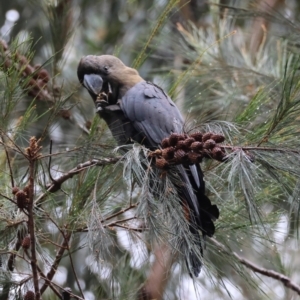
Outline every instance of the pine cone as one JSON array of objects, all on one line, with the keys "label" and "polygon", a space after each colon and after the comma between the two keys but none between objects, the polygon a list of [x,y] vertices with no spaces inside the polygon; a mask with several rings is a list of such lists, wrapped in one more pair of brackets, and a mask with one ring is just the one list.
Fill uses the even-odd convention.
[{"label": "pine cone", "polygon": [[30,291],[27,291],[24,297],[24,300],[35,300],[35,293],[33,291],[29,290]]},{"label": "pine cone", "polygon": [[191,144],[196,141],[195,140],[195,139],[191,137],[189,137],[185,139],[184,142],[186,148],[190,148]]},{"label": "pine cone", "polygon": [[162,150],[162,157],[168,160],[168,159],[172,159],[174,156],[175,149],[173,147],[169,147]]},{"label": "pine cone", "polygon": [[211,152],[212,153],[212,157],[217,160],[222,161],[226,154],[223,151],[220,147],[214,147]]},{"label": "pine cone", "polygon": [[168,167],[169,163],[163,158],[156,158],[156,166],[161,169],[164,169]]},{"label": "pine cone", "polygon": [[22,241],[22,247],[25,249],[29,249],[30,247],[30,235],[27,235],[27,237],[26,235]]},{"label": "pine cone", "polygon": [[214,140],[210,139],[209,139],[205,141],[203,147],[205,149],[213,149],[215,147],[216,143]]},{"label": "pine cone", "polygon": [[44,83],[48,83],[50,79],[50,77],[48,71],[45,69],[41,69],[38,74],[38,78],[44,81]]},{"label": "pine cone", "polygon": [[72,115],[71,111],[66,109],[62,109],[61,111],[60,109],[60,113],[59,111],[61,117],[66,120],[69,120],[70,119]]},{"label": "pine cone", "polygon": [[162,155],[162,150],[158,149],[152,152],[150,152],[149,156],[152,157],[158,157]]},{"label": "pine cone", "polygon": [[219,134],[214,134],[211,136],[211,140],[212,139],[217,143],[221,143],[225,141],[225,137],[223,135]]},{"label": "pine cone", "polygon": [[90,120],[87,120],[85,123],[85,125],[87,129],[91,129],[92,123]]},{"label": "pine cone", "polygon": [[28,185],[24,187],[23,190],[26,194],[28,197],[29,191],[29,186]]},{"label": "pine cone", "polygon": [[202,140],[203,134],[200,132],[197,132],[190,134],[190,137],[194,138],[196,141],[201,142],[202,142]]},{"label": "pine cone", "polygon": [[191,150],[195,151],[199,151],[202,150],[203,146],[203,143],[198,141],[194,142],[193,142],[190,147],[191,149]]},{"label": "pine cone", "polygon": [[202,155],[198,153],[193,152],[189,152],[188,154],[188,158],[191,163],[193,164],[200,163],[202,160]]},{"label": "pine cone", "polygon": [[177,163],[179,163],[184,162],[182,161],[186,158],[187,154],[184,150],[180,149],[179,149],[175,151],[174,157]]},{"label": "pine cone", "polygon": [[176,144],[176,149],[186,149],[186,145],[184,140],[179,140]]},{"label": "pine cone", "polygon": [[161,143],[162,147],[162,148],[166,148],[170,146],[169,143],[169,138],[164,138]]},{"label": "pine cone", "polygon": [[208,132],[204,134],[203,133],[202,139],[203,144],[204,142],[210,139],[213,134],[214,133]]},{"label": "pine cone", "polygon": [[16,193],[17,205],[20,209],[24,209],[27,205],[28,203],[26,197],[27,199],[26,193],[22,190],[20,190]]},{"label": "pine cone", "polygon": [[19,190],[19,188],[15,186],[15,187],[12,188],[12,194],[15,195],[16,195],[16,194]]},{"label": "pine cone", "polygon": [[184,139],[184,135],[176,133],[172,133],[169,138],[169,145],[171,146],[175,146],[176,144],[179,140],[183,140]]}]

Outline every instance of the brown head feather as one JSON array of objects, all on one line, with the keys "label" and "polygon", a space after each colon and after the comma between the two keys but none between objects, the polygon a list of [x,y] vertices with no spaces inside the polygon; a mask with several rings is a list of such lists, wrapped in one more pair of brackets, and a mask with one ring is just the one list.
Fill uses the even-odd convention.
[{"label": "brown head feather", "polygon": [[139,82],[144,80],[140,76],[137,70],[126,66],[121,60],[114,56],[108,55],[94,56],[96,55],[89,55],[82,58],[79,64],[78,69],[78,78],[81,83],[85,74],[99,74],[105,80],[106,80],[113,85],[118,86],[120,98],[132,87]]}]

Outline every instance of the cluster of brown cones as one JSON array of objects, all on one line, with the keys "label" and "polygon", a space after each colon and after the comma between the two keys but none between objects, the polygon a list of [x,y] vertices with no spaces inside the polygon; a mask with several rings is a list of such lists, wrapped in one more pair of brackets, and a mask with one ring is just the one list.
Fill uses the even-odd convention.
[{"label": "cluster of brown cones", "polygon": [[203,133],[199,132],[196,132],[191,134],[183,134],[173,133],[167,138],[163,139],[161,143],[162,149],[158,149],[152,152],[150,156],[155,158],[155,163],[158,168],[162,169],[166,169],[170,165],[174,165],[186,163],[187,164],[191,164],[200,163],[204,157],[209,158],[215,159],[219,161],[223,161],[226,155],[226,154],[222,147],[218,144],[224,142],[225,138],[223,135],[210,132]]},{"label": "cluster of brown cones", "polygon": [[39,100],[45,100],[52,101],[52,97],[48,89],[48,83],[50,79],[50,76],[47,70],[40,65],[32,66],[26,57],[22,55],[17,52],[12,55],[7,44],[2,40],[0,40],[0,55],[1,59],[0,62],[1,64],[3,59],[3,66],[5,70],[9,70],[11,68],[17,69],[21,73],[25,83],[24,87],[28,95],[36,98]]}]

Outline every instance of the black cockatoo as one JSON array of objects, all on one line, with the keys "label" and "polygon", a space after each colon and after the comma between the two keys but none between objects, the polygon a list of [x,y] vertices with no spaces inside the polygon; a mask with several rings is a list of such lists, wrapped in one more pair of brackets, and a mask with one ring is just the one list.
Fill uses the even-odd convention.
[{"label": "black cockatoo", "polygon": [[[162,140],[174,133],[183,133],[184,119],[176,106],[166,93],[158,86],[141,78],[136,70],[126,66],[123,62],[116,57],[108,55],[95,56],[90,54],[80,60],[77,72],[80,83],[86,88],[95,102],[99,114],[106,122],[119,145],[123,145],[134,141],[142,144],[151,149],[159,148]],[[176,165],[176,171],[183,184],[177,185],[178,193],[184,209],[188,211],[188,217],[189,227],[202,253],[201,239],[199,234],[200,230],[203,236],[213,236],[215,229],[213,221],[218,218],[219,212],[216,205],[212,205],[205,193],[205,186],[202,172],[198,163],[193,165]],[[201,267],[201,260],[191,249],[187,262],[190,273],[198,277]],[[102,92],[106,97],[100,97]]]}]

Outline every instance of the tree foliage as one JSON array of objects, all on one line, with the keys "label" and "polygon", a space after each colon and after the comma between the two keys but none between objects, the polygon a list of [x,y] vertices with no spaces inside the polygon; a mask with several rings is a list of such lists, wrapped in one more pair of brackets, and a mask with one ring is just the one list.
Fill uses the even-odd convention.
[{"label": "tree foliage", "polygon": [[[300,61],[297,42],[299,22],[297,1],[215,1],[205,5],[200,1],[119,1],[62,0],[58,1],[1,2],[0,13],[6,21],[1,25],[0,60],[0,175],[1,179],[0,196],[0,299],[27,299],[33,291],[37,299],[67,299],[71,295],[77,299],[196,299],[212,297],[224,299],[295,299],[300,292],[297,265],[298,261],[300,162],[298,133],[300,100]],[[167,90],[185,115],[187,132],[198,131],[219,133],[227,138],[221,146],[227,156],[224,162],[208,159],[201,162],[209,197],[220,209],[215,237],[206,239],[201,278],[190,278],[185,263],[182,243],[193,244],[180,202],[170,179],[174,175],[171,167],[166,173],[154,168],[149,159],[149,150],[136,144],[117,147],[104,122],[98,118],[89,96],[80,88],[76,75],[77,64],[83,54],[116,54],[127,64],[138,68],[145,79],[153,81]],[[16,21],[9,13],[20,13]]]}]

